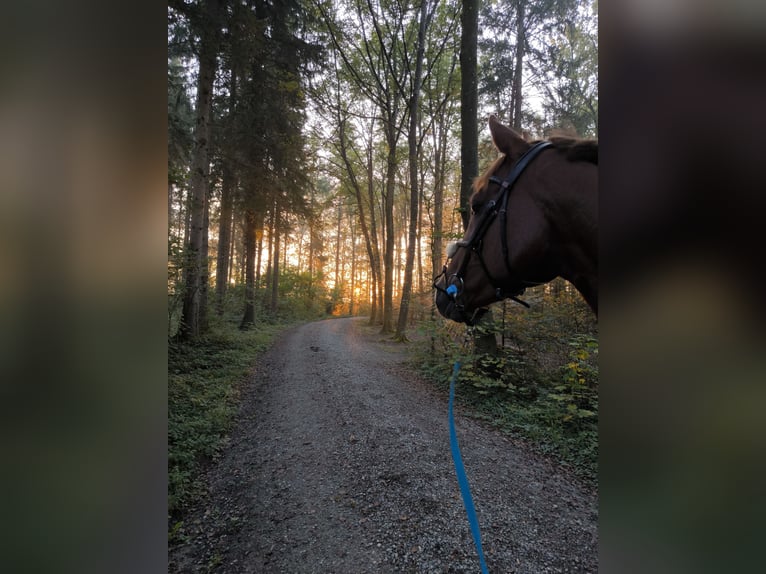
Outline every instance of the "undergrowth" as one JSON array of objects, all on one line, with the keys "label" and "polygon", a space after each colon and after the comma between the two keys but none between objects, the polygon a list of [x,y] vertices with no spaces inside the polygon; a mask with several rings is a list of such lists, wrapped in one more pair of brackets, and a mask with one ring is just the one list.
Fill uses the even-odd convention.
[{"label": "undergrowth", "polygon": [[284,324],[260,324],[255,328],[241,332],[235,324],[221,322],[212,328],[209,334],[192,344],[171,342],[169,346],[168,367],[168,516],[174,517],[204,491],[200,474],[206,462],[213,460],[224,447],[236,410],[239,389],[254,365],[259,354],[267,348],[276,334],[285,328]]},{"label": "undergrowth", "polygon": [[529,310],[508,306],[504,316],[498,305],[493,309],[494,323],[483,328],[495,333],[500,347],[495,355],[480,355],[463,345],[466,327],[439,318],[421,323],[416,352],[416,362],[424,375],[446,391],[453,363],[460,356],[462,365],[458,379],[456,398],[471,416],[485,420],[505,432],[525,438],[539,451],[571,466],[578,475],[591,482],[596,482],[598,467],[598,341],[597,324],[591,313],[576,296],[552,297],[541,292],[538,302]]}]

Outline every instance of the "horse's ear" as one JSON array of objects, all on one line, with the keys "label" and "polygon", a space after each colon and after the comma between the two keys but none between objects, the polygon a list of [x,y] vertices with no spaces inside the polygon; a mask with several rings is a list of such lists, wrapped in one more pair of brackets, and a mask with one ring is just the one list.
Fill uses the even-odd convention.
[{"label": "horse's ear", "polygon": [[525,141],[523,137],[510,128],[500,123],[494,114],[489,117],[489,127],[494,144],[499,151],[511,157],[517,157],[523,153],[529,148],[529,144]]}]

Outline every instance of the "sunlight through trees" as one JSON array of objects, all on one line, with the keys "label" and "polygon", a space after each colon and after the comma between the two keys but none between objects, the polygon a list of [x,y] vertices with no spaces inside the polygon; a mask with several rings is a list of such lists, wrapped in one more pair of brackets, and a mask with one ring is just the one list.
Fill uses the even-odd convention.
[{"label": "sunlight through trees", "polygon": [[[598,133],[596,3],[580,0],[510,0],[478,4],[477,68],[472,81],[460,59],[465,4],[454,0],[395,3],[388,0],[238,0],[170,0],[168,10],[168,335],[192,340],[204,334],[210,321],[231,320],[245,328],[277,316],[310,317],[347,314],[366,315],[371,323],[403,340],[413,322],[431,315],[431,278],[442,268],[445,241],[462,235],[461,191],[495,155],[484,126],[490,112],[532,137],[542,137],[555,128],[594,138]],[[477,121],[478,161],[461,170],[461,109]],[[468,110],[463,99],[471,87],[477,98],[475,111]]]}]

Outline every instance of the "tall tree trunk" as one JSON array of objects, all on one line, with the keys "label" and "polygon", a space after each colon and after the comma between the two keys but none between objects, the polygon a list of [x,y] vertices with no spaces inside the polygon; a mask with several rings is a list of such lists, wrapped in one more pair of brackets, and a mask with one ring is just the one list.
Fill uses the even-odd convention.
[{"label": "tall tree trunk", "polygon": [[168,238],[172,237],[174,229],[173,203],[173,184],[168,180]]},{"label": "tall tree trunk", "polygon": [[187,192],[184,201],[183,193],[181,194],[180,203],[182,210],[180,215],[183,215],[183,241],[181,245],[188,246],[190,238],[191,218],[191,194]]},{"label": "tall tree trunk", "polygon": [[261,285],[261,272],[263,248],[263,218],[261,214],[257,221],[256,226],[257,248],[256,246],[257,255],[255,285],[256,291]]},{"label": "tall tree trunk", "polygon": [[287,254],[288,243],[289,235],[285,229],[284,233],[280,233],[281,237],[282,258],[282,262],[281,269],[286,270],[288,269]]},{"label": "tall tree trunk", "polygon": [[[378,258],[377,251],[377,243],[374,212],[374,204],[372,200],[372,190],[371,155],[372,151],[371,142],[368,152],[368,195],[370,199],[370,229],[367,224],[365,213],[365,207],[360,186],[356,177],[356,173],[347,153],[346,126],[346,119],[339,118],[339,138],[340,152],[355,194],[358,212],[358,218],[364,239],[369,261],[373,286],[375,283]],[[376,297],[373,289],[370,317],[370,324],[375,323],[376,303]]]},{"label": "tall tree trunk", "polygon": [[224,167],[221,191],[221,211],[219,223],[219,234],[216,273],[216,310],[219,316],[223,314],[225,297],[229,272],[229,262],[231,249],[233,220],[232,216],[233,210],[233,196],[236,185],[234,173],[230,165]]},{"label": "tall tree trunk", "polygon": [[371,266],[370,273],[368,290],[369,292],[370,308],[368,325],[373,325],[378,323],[378,311],[381,307],[379,297],[379,291],[378,287],[380,283],[380,279],[376,274],[373,268]]},{"label": "tall tree trunk", "polygon": [[464,230],[467,229],[470,212],[468,204],[471,193],[472,180],[478,175],[478,117],[477,60],[478,18],[478,0],[464,0],[462,4],[461,22],[462,28],[460,57],[461,73],[461,182],[459,206]]},{"label": "tall tree trunk", "polygon": [[[314,296],[314,260],[315,238],[314,218],[312,216],[309,220],[309,236],[308,275],[309,279],[308,290],[309,297],[313,300]],[[313,214],[314,206],[314,201],[313,192],[312,190],[311,205]]]},{"label": "tall tree trunk", "polygon": [[441,270],[443,263],[443,220],[444,198],[444,180],[446,156],[446,137],[447,133],[444,116],[440,115],[436,128],[438,132],[436,135],[434,182],[434,211],[432,241],[432,277],[437,276]]},{"label": "tall tree trunk", "polygon": [[[426,167],[421,159],[419,159],[419,194],[418,201],[419,205],[418,210],[419,214],[418,218],[417,247],[416,253],[417,261],[418,293],[423,294],[427,288],[426,284],[430,285],[427,278],[427,274],[431,274],[429,270],[426,274],[424,270],[422,245],[424,228],[427,224],[424,220],[425,218],[425,197],[426,175]],[[418,155],[422,157],[422,141],[418,148]]]},{"label": "tall tree trunk", "polygon": [[[477,60],[478,16],[478,0],[464,0],[461,18],[462,30],[460,60],[461,72],[461,177],[460,204],[461,216],[464,232],[467,228],[470,216],[469,199],[472,192],[472,181],[478,174],[478,117]],[[474,345],[478,352],[486,353],[497,347],[494,335],[477,335],[474,339]],[[487,312],[481,323],[491,322],[491,312]]]},{"label": "tall tree trunk", "polygon": [[236,240],[236,231],[237,225],[235,216],[233,216],[232,221],[231,230],[230,245],[230,249],[228,263],[227,284],[230,284],[233,273],[235,255],[236,249],[235,250]]},{"label": "tall tree trunk", "polygon": [[354,316],[354,300],[356,283],[355,279],[356,269],[356,228],[352,219],[351,240],[352,238],[351,261],[351,278],[349,304],[349,315]]},{"label": "tall tree trunk", "polygon": [[275,210],[272,208],[269,219],[269,227],[268,250],[267,265],[265,277],[265,289],[263,295],[263,299],[264,307],[270,306],[270,292],[273,276],[274,243],[275,227],[275,219],[274,214]]},{"label": "tall tree trunk", "polygon": [[245,214],[244,237],[245,265],[245,302],[243,318],[240,325],[240,329],[246,329],[253,325],[255,317],[254,310],[255,286],[255,214],[252,209],[248,209]]},{"label": "tall tree trunk", "polygon": [[200,293],[199,323],[200,329],[200,333],[204,333],[209,329],[208,310],[208,303],[209,281],[210,277],[209,268],[209,218],[210,212],[211,190],[209,185],[204,210],[203,239],[201,253]]},{"label": "tall tree trunk", "polygon": [[522,76],[526,42],[526,27],[525,16],[526,0],[517,0],[516,6],[517,18],[517,37],[514,74],[512,88],[513,111],[512,126],[518,133],[522,133]]},{"label": "tall tree trunk", "polygon": [[382,300],[382,277],[381,254],[380,254],[374,193],[373,136],[371,129],[370,138],[367,143],[367,167],[368,195],[370,210],[370,232],[372,244],[372,258],[371,262],[372,284],[372,304],[370,314],[370,324],[382,323],[382,313],[383,309]]},{"label": "tall tree trunk", "polygon": [[384,204],[385,230],[384,271],[383,302],[383,322],[381,330],[382,334],[391,333],[393,329],[393,283],[395,238],[393,216],[396,171],[397,167],[396,156],[396,137],[395,133],[396,127],[391,118],[386,127],[386,135],[388,142],[388,147]]},{"label": "tall tree trunk", "polygon": [[342,214],[342,204],[340,201],[337,207],[337,222],[336,235],[335,258],[335,268],[334,272],[335,284],[335,289],[336,293],[339,293],[341,283],[340,270],[340,254],[341,236]]},{"label": "tall tree trunk", "polygon": [[[232,216],[234,195],[237,185],[236,176],[232,165],[233,161],[231,157],[225,157],[223,163],[223,172],[221,192],[221,210],[219,222],[219,236],[216,271],[216,311],[219,316],[223,316],[224,306],[224,300],[228,284],[229,266],[229,256],[231,249],[232,229],[233,223]],[[237,76],[233,67],[230,71],[231,76],[229,101],[230,109],[235,110],[237,91]],[[230,149],[229,154],[234,152]]]},{"label": "tall tree trunk", "polygon": [[278,304],[279,284],[280,262],[280,245],[281,225],[280,210],[279,206],[275,202],[274,211],[274,259],[272,273],[270,307],[270,311],[275,314],[277,312]]},{"label": "tall tree trunk", "polygon": [[427,2],[422,0],[421,5],[414,77],[409,109],[410,119],[408,138],[409,158],[410,198],[409,230],[404,277],[399,314],[396,331],[396,339],[401,340],[406,340],[405,333],[409,311],[413,280],[412,280],[419,216],[418,145],[417,131],[419,111],[420,91],[422,79],[422,63],[425,45],[425,36],[427,25]]},{"label": "tall tree trunk", "polygon": [[189,240],[186,246],[185,279],[185,292],[179,331],[179,337],[186,340],[196,338],[202,333],[201,312],[203,301],[203,268],[208,254],[203,252],[205,235],[205,214],[209,183],[209,161],[210,117],[218,48],[218,17],[220,4],[219,0],[207,0],[204,5],[205,18],[200,31],[201,35],[195,116],[194,144],[190,182],[190,221]]}]

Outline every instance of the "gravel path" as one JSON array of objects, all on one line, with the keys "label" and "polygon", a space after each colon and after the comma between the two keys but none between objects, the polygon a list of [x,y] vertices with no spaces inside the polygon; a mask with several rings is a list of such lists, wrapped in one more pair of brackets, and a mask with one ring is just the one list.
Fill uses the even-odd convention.
[{"label": "gravel path", "polygon": [[[407,368],[402,346],[383,340],[360,319],[336,319],[307,324],[288,331],[263,358],[259,368],[243,392],[241,412],[227,452],[207,474],[212,494],[185,520],[186,543],[170,549],[170,572],[262,573],[418,573],[479,572],[479,567],[450,457],[446,397],[426,386]],[[457,409],[457,431],[482,530],[483,543],[490,573],[596,572],[598,568],[597,496],[566,471],[477,421],[462,417]]]}]

